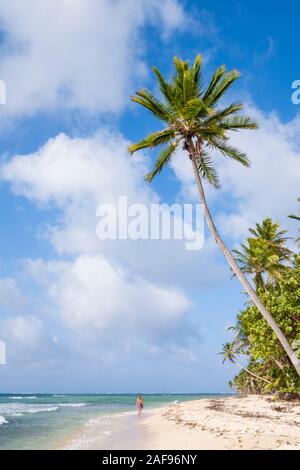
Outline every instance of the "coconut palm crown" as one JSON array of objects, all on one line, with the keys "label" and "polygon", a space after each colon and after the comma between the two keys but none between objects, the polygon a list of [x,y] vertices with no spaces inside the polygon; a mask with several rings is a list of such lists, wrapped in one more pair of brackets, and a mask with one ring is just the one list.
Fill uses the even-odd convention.
[{"label": "coconut palm crown", "polygon": [[250,162],[245,154],[229,144],[228,132],[243,129],[254,129],[258,126],[251,118],[237,114],[243,109],[243,103],[235,103],[222,108],[218,107],[220,100],[235,81],[240,75],[238,71],[234,70],[227,72],[223,65],[216,70],[207,87],[205,87],[202,75],[202,57],[198,54],[192,67],[187,62],[174,57],[175,71],[170,81],[166,81],[158,69],[154,66],[152,69],[156,76],[162,98],[158,98],[146,89],[139,90],[131,99],[138,103],[149,110],[154,116],[164,123],[165,129],[152,133],[145,138],[129,147],[129,152],[133,153],[141,149],[161,147],[153,171],[145,177],[150,182],[170,161],[180,143],[186,150],[191,139],[195,146],[201,149],[201,158],[197,159],[197,165],[201,176],[215,187],[219,187],[219,180],[211,156],[212,151],[235,160],[248,167]]},{"label": "coconut palm crown", "polygon": [[[233,252],[236,256],[236,260],[243,272],[253,274],[255,284],[257,289],[264,289],[267,284],[272,283],[276,283],[281,279],[283,274],[289,269],[286,263],[291,259],[292,251],[287,248],[285,244],[291,238],[283,236],[287,233],[287,230],[280,230],[279,223],[273,223],[272,219],[268,218],[263,220],[262,224],[257,223],[254,228],[250,228],[249,231],[253,236],[247,239],[247,244],[241,244],[241,250],[234,249]],[[266,284],[264,280],[264,274],[268,275]]]}]

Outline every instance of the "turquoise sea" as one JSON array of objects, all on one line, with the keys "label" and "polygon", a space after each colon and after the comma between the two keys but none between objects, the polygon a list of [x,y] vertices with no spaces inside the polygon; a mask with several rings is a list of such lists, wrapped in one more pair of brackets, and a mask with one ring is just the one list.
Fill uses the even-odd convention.
[{"label": "turquoise sea", "polygon": [[[73,435],[81,430],[88,422],[103,417],[110,417],[116,414],[135,410],[136,395],[126,394],[85,394],[81,395],[71,394],[0,394],[0,449],[52,449],[60,447]],[[205,398],[215,398],[223,395],[211,394],[176,395],[172,394],[144,394],[145,408],[152,408],[176,401],[184,401]]]}]

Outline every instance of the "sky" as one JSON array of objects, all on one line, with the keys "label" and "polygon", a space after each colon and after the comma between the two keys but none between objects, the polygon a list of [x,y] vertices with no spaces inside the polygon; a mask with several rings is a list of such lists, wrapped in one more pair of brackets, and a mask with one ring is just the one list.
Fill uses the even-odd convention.
[{"label": "sky", "polygon": [[283,9],[281,1],[265,2],[258,1],[102,0],[0,0],[0,78],[6,85],[6,104],[0,107],[0,316],[0,338],[7,346],[7,364],[0,366],[0,392],[95,392],[99,393],[154,392],[168,393],[229,392],[228,382],[238,370],[234,365],[223,365],[218,352],[231,335],[227,330],[245,304],[246,298],[207,231],[203,250],[187,252],[180,240],[99,240],[96,235],[96,210],[100,203],[116,203],[120,195],[126,195],[131,203],[198,203],[189,161],[182,151],[178,152],[171,166],[150,186],[143,180],[154,159],[148,152],[130,158],[126,147],[161,125],[129,99],[142,86],[157,92],[151,66],[155,65],[167,76],[171,75],[173,56],[192,61],[197,53],[203,54],[205,80],[221,63],[242,73],[226,100],[244,102],[248,113],[259,122],[260,130],[232,135],[232,142],[247,153],[252,163],[250,170],[220,157],[215,161],[222,181],[218,191],[206,187],[209,204],[220,232],[230,247],[237,247],[247,236],[247,228],[269,216],[296,235],[295,223],[286,216],[297,211],[300,173],[300,106],[292,103],[292,83],[300,78],[300,59],[297,46],[300,3],[289,0]]}]

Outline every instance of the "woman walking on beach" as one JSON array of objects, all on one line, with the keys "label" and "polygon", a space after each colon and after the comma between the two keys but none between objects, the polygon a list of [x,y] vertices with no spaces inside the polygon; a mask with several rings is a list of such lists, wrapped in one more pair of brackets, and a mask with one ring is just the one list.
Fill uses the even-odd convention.
[{"label": "woman walking on beach", "polygon": [[137,409],[138,415],[138,416],[140,419],[142,415],[142,411],[144,406],[144,401],[141,395],[138,395],[136,402]]}]

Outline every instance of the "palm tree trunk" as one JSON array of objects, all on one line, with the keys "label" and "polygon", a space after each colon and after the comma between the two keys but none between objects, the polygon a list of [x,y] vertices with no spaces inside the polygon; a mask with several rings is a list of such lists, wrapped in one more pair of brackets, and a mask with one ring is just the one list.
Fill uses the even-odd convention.
[{"label": "palm tree trunk", "polygon": [[[227,260],[229,265],[234,273],[253,302],[276,335],[281,344],[296,370],[300,377],[300,361],[288,342],[283,333],[268,310],[264,306],[258,297],[256,293],[238,266],[233,256],[219,235],[207,205],[205,194],[201,179],[198,170],[196,162],[196,153],[194,145],[191,141],[186,143],[192,162],[194,174],[201,202],[204,206],[204,212],[205,218],[211,233],[224,256]],[[197,154],[198,159],[202,157]]]},{"label": "palm tree trunk", "polygon": [[239,362],[235,362],[236,365],[241,369],[245,371],[251,375],[252,376],[269,384],[273,383],[272,382],[264,378],[259,376],[248,369],[240,364]]}]

